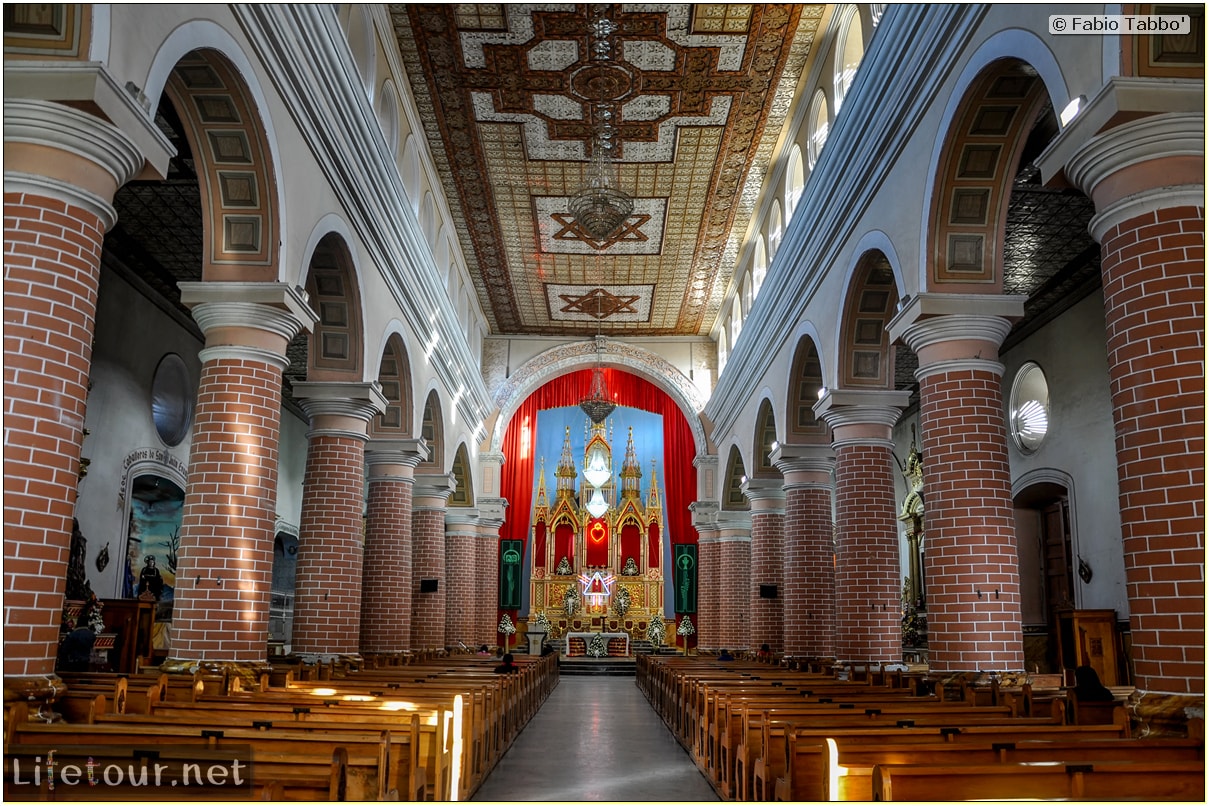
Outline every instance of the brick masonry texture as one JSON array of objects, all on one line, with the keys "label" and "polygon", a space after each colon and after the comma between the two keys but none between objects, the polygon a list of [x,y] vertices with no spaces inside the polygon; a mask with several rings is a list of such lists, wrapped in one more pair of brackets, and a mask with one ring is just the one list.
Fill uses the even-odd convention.
[{"label": "brick masonry texture", "polygon": [[795,657],[835,657],[834,635],[835,601],[834,554],[832,547],[831,492],[825,489],[789,487],[786,492],[784,555],[785,603],[784,608],[784,652]]},{"label": "brick masonry texture", "polygon": [[412,580],[412,481],[391,478],[373,480],[369,486],[365,549],[362,570],[361,632],[360,645],[362,652],[391,652],[410,649],[411,605],[409,585],[400,585],[400,580]]}]

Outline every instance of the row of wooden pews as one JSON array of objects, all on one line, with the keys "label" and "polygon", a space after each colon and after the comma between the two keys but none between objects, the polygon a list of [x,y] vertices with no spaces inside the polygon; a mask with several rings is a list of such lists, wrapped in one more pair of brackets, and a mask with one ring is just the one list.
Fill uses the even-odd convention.
[{"label": "row of wooden pews", "polygon": [[966,690],[927,685],[922,677],[871,669],[857,679],[843,679],[823,670],[805,671],[745,661],[720,661],[705,657],[639,656],[637,684],[724,799],[802,801],[853,800],[965,800],[1028,797],[1063,799],[1205,800],[1204,737],[1133,739],[1124,708],[1112,712],[1113,720],[1103,724],[1070,724],[1066,697],[1030,698],[1028,691],[996,690],[993,701]]},{"label": "row of wooden pews", "polygon": [[[92,697],[90,707],[74,711],[75,720],[51,723],[29,721],[23,704],[10,707],[5,724],[5,798],[44,800],[80,799],[81,787],[59,777],[63,771],[89,768],[97,783],[83,790],[89,800],[143,800],[166,797],[164,788],[153,792],[137,773],[161,767],[164,781],[185,781],[192,763],[225,778],[215,783],[203,780],[170,790],[171,800],[467,800],[559,681],[556,657],[517,657],[518,673],[494,675],[497,659],[464,655],[352,668],[346,664],[318,675],[289,670],[264,673],[250,682],[240,677],[212,680],[158,674],[115,680],[84,678],[66,681]],[[111,770],[113,781],[96,777]],[[236,787],[231,776],[241,774]]]}]

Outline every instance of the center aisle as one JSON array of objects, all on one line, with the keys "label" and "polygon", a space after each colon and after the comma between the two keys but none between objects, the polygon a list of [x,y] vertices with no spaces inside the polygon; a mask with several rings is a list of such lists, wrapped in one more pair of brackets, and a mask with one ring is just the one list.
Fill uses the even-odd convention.
[{"label": "center aisle", "polygon": [[633,677],[565,676],[478,789],[472,801],[719,801],[717,794],[638,689]]}]

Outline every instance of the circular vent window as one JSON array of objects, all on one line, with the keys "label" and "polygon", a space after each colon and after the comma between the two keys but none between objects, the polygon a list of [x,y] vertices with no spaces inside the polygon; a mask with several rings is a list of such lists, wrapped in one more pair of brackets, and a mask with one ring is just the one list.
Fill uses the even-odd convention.
[{"label": "circular vent window", "polygon": [[193,406],[193,390],[186,365],[179,355],[167,354],[161,360],[155,372],[151,393],[151,406],[153,419],[158,435],[169,446],[176,446],[184,439],[190,426]]},{"label": "circular vent window", "polygon": [[1038,449],[1048,432],[1050,412],[1048,386],[1045,374],[1037,364],[1028,362],[1018,371],[1012,386],[1009,414],[1009,429],[1018,447],[1027,454]]}]

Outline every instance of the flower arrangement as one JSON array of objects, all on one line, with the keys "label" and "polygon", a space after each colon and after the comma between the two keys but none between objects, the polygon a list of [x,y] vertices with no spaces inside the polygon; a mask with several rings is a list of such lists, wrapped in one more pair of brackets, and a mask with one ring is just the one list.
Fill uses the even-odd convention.
[{"label": "flower arrangement", "polygon": [[505,636],[505,653],[509,650],[510,636],[516,633],[516,628],[512,621],[511,617],[508,613],[504,613],[497,628],[497,632]]},{"label": "flower arrangement", "polygon": [[618,589],[617,593],[613,596],[612,605],[614,610],[619,618],[623,618],[631,606],[631,597],[630,592],[624,587]]},{"label": "flower arrangement", "polygon": [[627,557],[621,573],[622,575],[631,576],[636,576],[641,574],[633,557]]},{"label": "flower arrangement", "polygon": [[573,570],[567,557],[564,555],[560,560],[555,570],[555,575],[568,575],[573,573]]},{"label": "flower arrangement", "polygon": [[554,638],[554,628],[547,615],[543,612],[539,612],[532,622],[535,631],[545,632],[548,638]]},{"label": "flower arrangement", "polygon": [[578,611],[580,604],[580,594],[574,585],[570,585],[564,595],[564,609],[568,617],[572,616]]},{"label": "flower arrangement", "polygon": [[589,639],[586,649],[586,655],[599,658],[607,656],[607,642],[603,634],[597,632]]},{"label": "flower arrangement", "polygon": [[656,648],[660,647],[663,643],[666,628],[664,620],[661,614],[655,613],[652,617],[647,627],[646,634],[648,641]]},{"label": "flower arrangement", "polygon": [[909,580],[904,583],[902,599],[903,603],[902,612],[902,647],[907,648],[913,648],[921,645],[927,630],[927,620],[926,613],[920,611],[917,600],[912,599],[910,595],[910,584]]},{"label": "flower arrangement", "polygon": [[684,643],[685,653],[687,656],[688,650],[688,638],[696,632],[692,622],[691,617],[685,616],[680,621],[677,627],[676,633],[684,638]]}]

